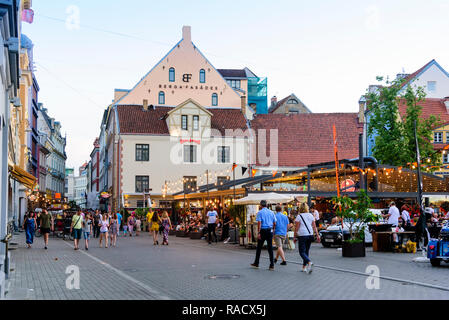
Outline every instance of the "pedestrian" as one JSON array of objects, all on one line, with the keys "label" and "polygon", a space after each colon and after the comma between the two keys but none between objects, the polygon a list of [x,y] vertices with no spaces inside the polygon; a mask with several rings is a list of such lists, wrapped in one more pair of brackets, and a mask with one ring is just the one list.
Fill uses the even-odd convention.
[{"label": "pedestrian", "polygon": [[276,206],[276,221],[274,235],[275,243],[277,247],[277,250],[274,262],[276,264],[280,255],[282,261],[279,265],[285,265],[287,264],[284,253],[283,249],[283,245],[285,242],[287,235],[287,231],[289,223],[288,217],[282,213],[282,209],[281,206]]},{"label": "pedestrian", "polygon": [[45,247],[43,248],[47,249],[48,247],[49,235],[50,231],[54,231],[54,220],[51,214],[45,209],[41,212],[40,219],[40,229],[41,233],[43,236]]},{"label": "pedestrian", "polygon": [[36,216],[35,216],[34,212],[29,212],[25,219],[23,223],[23,229],[25,229],[26,235],[26,243],[28,248],[31,248],[31,244],[33,244],[34,237],[35,231],[37,228]]},{"label": "pedestrian", "polygon": [[79,250],[79,241],[81,238],[83,222],[83,218],[79,209],[74,216],[73,214],[71,227],[70,232],[72,233],[73,231],[74,245],[74,250]]},{"label": "pedestrian", "polygon": [[298,241],[298,247],[300,256],[303,260],[303,264],[302,271],[308,273],[312,273],[313,263],[310,259],[309,252],[311,244],[314,240],[314,231],[317,237],[317,242],[320,242],[320,237],[316,227],[315,218],[309,211],[308,204],[302,203],[299,209],[299,213],[296,218],[295,223],[295,234],[297,237],[294,242]]},{"label": "pedestrian", "polygon": [[132,237],[134,225],[135,225],[135,221],[134,214],[136,213],[132,212],[131,216],[128,217],[128,221],[127,221],[129,236]]},{"label": "pedestrian", "polygon": [[153,243],[154,245],[158,245],[158,234],[161,221],[157,213],[158,212],[153,212],[153,214],[151,218],[151,224],[150,229],[153,233]]},{"label": "pedestrian", "polygon": [[90,240],[90,236],[92,233],[93,228],[92,217],[90,213],[87,213],[83,221],[83,235],[85,242],[85,250],[88,250],[89,240]]},{"label": "pedestrian", "polygon": [[108,248],[108,235],[109,223],[108,219],[107,214],[105,214],[102,216],[102,220],[100,220],[100,236],[99,243],[100,249],[102,246],[102,240],[104,239],[105,244],[105,248]]},{"label": "pedestrian", "polygon": [[226,210],[224,213],[223,219],[223,223],[221,239],[224,243],[227,243],[230,239],[229,232],[231,220],[229,214],[230,213]]},{"label": "pedestrian", "polygon": [[257,247],[255,260],[253,264],[251,264],[252,267],[259,268],[259,262],[261,251],[265,241],[267,241],[267,247],[269,255],[270,261],[269,270],[274,270],[273,248],[272,244],[273,236],[273,231],[276,226],[276,216],[272,211],[267,208],[267,203],[264,199],[260,203],[261,210],[256,214],[256,220],[258,223],[258,238]]},{"label": "pedestrian", "polygon": [[135,226],[136,230],[136,236],[139,236],[141,229],[141,220],[139,216],[136,217],[136,222]]},{"label": "pedestrian", "polygon": [[320,215],[319,211],[317,210],[316,209],[315,205],[316,204],[312,203],[310,209],[310,210],[314,217],[316,225],[318,226],[319,225]]},{"label": "pedestrian", "polygon": [[93,230],[93,234],[94,238],[98,238],[100,233],[100,225],[101,215],[99,211],[100,210],[96,210],[95,215],[94,213],[93,223],[94,221]]},{"label": "pedestrian", "polygon": [[168,245],[168,239],[169,231],[172,227],[171,221],[170,219],[167,211],[164,211],[162,215],[162,225],[164,229],[163,230],[163,241],[162,245]]},{"label": "pedestrian", "polygon": [[206,214],[208,226],[208,243],[211,244],[212,238],[212,232],[214,236],[214,238],[216,243],[218,242],[218,238],[215,231],[217,222],[218,214],[216,210],[215,210],[210,206],[209,206],[207,214]]},{"label": "pedestrian", "polygon": [[118,223],[118,219],[117,214],[113,214],[110,220],[109,230],[109,234],[111,239],[111,242],[110,242],[113,247],[116,247],[117,233],[118,228],[117,227]]},{"label": "pedestrian", "polygon": [[117,236],[120,236],[120,229],[122,221],[122,214],[119,212],[117,212]]}]

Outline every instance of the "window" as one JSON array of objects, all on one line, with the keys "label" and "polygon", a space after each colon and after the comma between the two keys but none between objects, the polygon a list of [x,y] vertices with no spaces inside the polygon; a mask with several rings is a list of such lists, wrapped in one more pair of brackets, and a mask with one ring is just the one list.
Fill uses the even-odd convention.
[{"label": "window", "polygon": [[199,82],[201,83],[205,83],[205,70],[203,69],[201,69],[199,73]]},{"label": "window", "polygon": [[292,114],[299,114],[299,111],[294,109],[289,109],[289,113]]},{"label": "window", "polygon": [[162,105],[165,104],[165,94],[162,90],[161,92],[160,90],[159,95],[158,103]]},{"label": "window", "polygon": [[184,162],[189,163],[196,163],[197,159],[197,146],[193,145],[184,145]]},{"label": "window", "polygon": [[199,131],[199,116],[195,115],[193,117],[193,130],[197,131],[198,129]]},{"label": "window", "polygon": [[172,66],[169,70],[169,82],[175,82],[175,70]]},{"label": "window", "polygon": [[298,101],[294,99],[289,99],[287,102],[287,104],[298,104]]},{"label": "window", "polygon": [[218,153],[218,163],[229,163],[230,161],[230,147],[228,146],[220,146],[219,145],[217,155]]},{"label": "window", "polygon": [[429,92],[433,92],[436,91],[436,81],[428,81],[427,84],[427,88]]},{"label": "window", "polygon": [[232,87],[233,88],[241,89],[239,88],[241,88],[241,84],[240,80],[227,80],[228,85]]},{"label": "window", "polygon": [[443,141],[443,133],[441,132],[434,132],[434,143],[442,143]]},{"label": "window", "polygon": [[183,184],[184,192],[188,192],[195,191],[197,187],[197,177],[195,176],[184,176],[183,179]]},{"label": "window", "polygon": [[136,144],[136,161],[149,161],[149,145],[147,144]]},{"label": "window", "polygon": [[217,106],[218,104],[218,96],[215,92],[213,95],[212,93],[212,106]]},{"label": "window", "polygon": [[449,132],[446,132],[446,143],[449,144]]},{"label": "window", "polygon": [[145,205],[144,200],[137,200],[137,208],[141,208],[145,207]]},{"label": "window", "polygon": [[188,117],[189,116],[185,115],[180,116],[182,117],[181,122],[181,126],[182,130],[188,130]]},{"label": "window", "polygon": [[449,153],[447,152],[446,151],[443,155],[443,164],[448,164],[449,162]]},{"label": "window", "polygon": [[145,192],[145,190],[149,188],[149,176],[136,176],[136,189],[135,187],[136,193],[141,193]]}]

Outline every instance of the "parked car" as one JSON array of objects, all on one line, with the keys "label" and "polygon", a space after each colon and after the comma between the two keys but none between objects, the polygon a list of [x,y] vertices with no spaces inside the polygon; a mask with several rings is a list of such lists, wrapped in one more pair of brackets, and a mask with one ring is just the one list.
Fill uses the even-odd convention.
[{"label": "parked car", "polygon": [[449,264],[449,223],[446,223],[442,228],[439,235],[438,239],[431,239],[428,244],[427,252],[427,256],[430,260],[432,266],[439,266],[442,260]]},{"label": "parked car", "polygon": [[[335,225],[331,225],[325,230],[320,231],[321,242],[323,247],[340,246],[342,245],[342,241],[349,239],[349,225],[346,223],[344,223],[344,227],[342,231],[341,223]],[[365,244],[370,245],[372,244],[372,235],[367,224],[364,226],[365,240]],[[383,210],[381,209],[370,209],[373,213],[377,215],[381,215]]]}]

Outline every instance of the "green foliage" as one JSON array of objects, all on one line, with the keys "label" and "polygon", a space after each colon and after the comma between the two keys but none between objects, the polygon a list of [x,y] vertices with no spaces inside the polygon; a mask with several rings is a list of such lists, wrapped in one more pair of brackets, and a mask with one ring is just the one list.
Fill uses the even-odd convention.
[{"label": "green foliage", "polygon": [[246,221],[245,206],[243,205],[231,205],[229,208],[229,214],[233,219],[236,223],[238,227],[244,226]]},{"label": "green foliage", "polygon": [[336,210],[336,215],[342,219],[345,226],[349,226],[349,242],[364,242],[364,228],[366,223],[373,222],[378,220],[378,216],[374,214],[369,210],[371,205],[371,200],[368,196],[365,190],[361,189],[357,194],[358,196],[355,201],[347,196],[334,197],[332,201]]},{"label": "green foliage", "polygon": [[[378,92],[367,93],[367,107],[370,112],[370,120],[368,124],[368,135],[377,134],[375,138],[375,145],[373,149],[373,155],[380,163],[398,166],[407,166],[408,163],[416,162],[416,151],[414,131],[414,123],[416,119],[417,132],[420,154],[424,164],[429,166],[430,172],[433,171],[430,167],[441,165],[441,158],[440,154],[434,152],[431,141],[433,140],[433,133],[432,129],[440,124],[440,119],[432,115],[427,119],[422,118],[422,107],[418,104],[425,99],[425,93],[422,87],[414,89],[410,86],[406,87],[405,93],[399,94],[404,80],[394,80],[393,82],[387,81],[385,86],[380,86]],[[399,104],[404,102],[407,107],[406,114],[401,116],[399,112]],[[378,77],[377,80],[382,81],[383,77]]]},{"label": "green foliage", "polygon": [[150,209],[144,208],[137,208],[135,211],[135,215],[141,219],[145,218],[149,210]]}]

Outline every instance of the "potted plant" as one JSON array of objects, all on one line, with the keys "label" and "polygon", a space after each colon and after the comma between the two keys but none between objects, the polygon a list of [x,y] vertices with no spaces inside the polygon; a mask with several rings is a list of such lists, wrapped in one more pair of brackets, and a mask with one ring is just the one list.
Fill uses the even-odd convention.
[{"label": "potted plant", "polygon": [[240,245],[244,245],[245,244],[246,232],[246,227],[242,226],[239,230],[239,239]]},{"label": "potted plant", "polygon": [[342,257],[365,257],[365,242],[364,244],[365,229],[368,222],[376,222],[379,217],[370,211],[371,200],[368,196],[365,190],[361,189],[357,194],[357,199],[353,200],[347,196],[334,197],[332,200],[335,206],[337,216],[342,219],[344,226],[348,228],[349,234],[348,239],[343,241],[342,248]]}]

